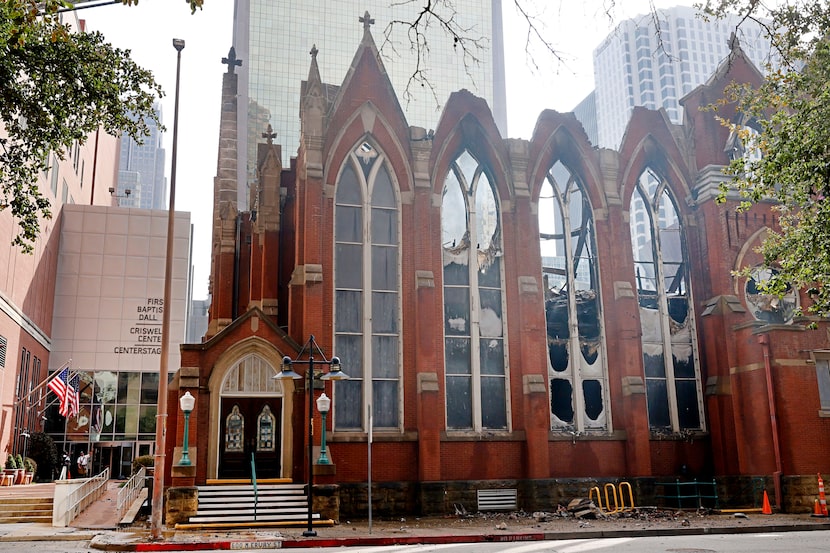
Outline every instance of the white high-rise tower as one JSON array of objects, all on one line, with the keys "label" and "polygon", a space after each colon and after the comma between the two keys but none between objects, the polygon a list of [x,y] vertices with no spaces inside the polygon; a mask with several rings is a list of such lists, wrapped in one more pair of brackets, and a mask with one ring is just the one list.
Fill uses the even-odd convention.
[{"label": "white high-rise tower", "polygon": [[659,29],[653,14],[643,15],[621,22],[593,52],[596,105],[596,121],[599,146],[613,148],[618,147],[634,106],[642,106],[652,109],[665,108],[673,123],[680,123],[683,115],[678,101],[697,86],[705,82],[729,54],[731,37],[734,32],[743,49],[761,71],[771,56],[770,43],[759,24],[750,20],[740,21],[734,16],[723,20],[703,21],[694,7],[677,6],[672,8],[656,10]]}]

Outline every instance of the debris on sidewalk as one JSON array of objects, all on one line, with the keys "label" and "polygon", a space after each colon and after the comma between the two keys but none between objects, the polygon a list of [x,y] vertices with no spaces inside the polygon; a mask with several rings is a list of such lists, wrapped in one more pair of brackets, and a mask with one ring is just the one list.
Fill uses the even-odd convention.
[{"label": "debris on sidewalk", "polygon": [[577,518],[604,518],[605,516],[592,500],[588,498],[575,498],[569,502],[567,509]]}]

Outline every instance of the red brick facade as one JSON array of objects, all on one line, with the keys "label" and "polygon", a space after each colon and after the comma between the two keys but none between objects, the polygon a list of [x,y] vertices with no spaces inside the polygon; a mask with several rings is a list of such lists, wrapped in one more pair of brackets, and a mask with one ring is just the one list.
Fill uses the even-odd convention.
[{"label": "red brick facade", "polygon": [[[576,478],[772,477],[780,494],[780,478],[830,471],[830,418],[823,418],[812,352],[829,348],[825,322],[817,321],[819,330],[806,330],[806,319],[777,325],[755,319],[745,301],[745,281],[732,276],[732,270],[761,261],[753,250],[765,228],[775,227],[775,214],[765,203],[744,214],[735,214],[735,203],[715,204],[722,167],[729,163],[729,133],[710,112],[697,109],[719,99],[729,81],[758,83],[761,77],[739,50],[710,81],[684,98],[685,124],[672,125],[665,114],[636,107],[619,151],[594,149],[574,115],[543,111],[530,141],[501,138],[487,104],[467,91],[455,92],[447,101],[433,134],[408,126],[367,31],[344,83],[338,89],[321,83],[315,55],[301,101],[302,141],[291,169],[279,168],[278,145],[260,145],[261,180],[249,206],[237,207],[229,179],[237,173],[232,161],[235,75],[227,74],[216,193],[211,320],[205,342],[182,347],[182,366],[170,391],[171,403],[187,389],[199,400],[191,421],[191,446],[198,450],[195,477],[172,480],[175,486],[221,477],[217,469],[219,425],[210,425],[222,376],[217,376],[244,353],[257,352],[277,372],[283,354],[295,358],[311,334],[329,356],[335,349],[335,207],[337,186],[350,154],[365,140],[379,150],[391,174],[398,200],[400,306],[399,429],[376,429],[372,446],[374,482],[450,485],[484,480],[532,482]],[[485,167],[498,199],[502,247],[502,287],[505,325],[507,428],[457,430],[448,427],[445,357],[444,264],[442,257],[442,193],[451,163],[466,149]],[[579,179],[592,208],[605,358],[604,377],[608,421],[602,429],[578,430],[553,426],[539,221],[540,193],[548,171],[558,159]],[[685,255],[694,325],[695,387],[703,413],[699,428],[651,428],[646,390],[653,383],[644,372],[643,335],[630,227],[636,182],[648,167],[668,185],[685,238]],[[338,431],[331,417],[327,420],[329,453],[337,472],[320,480],[345,486],[367,481],[367,431]],[[282,475],[306,481],[307,399],[302,385],[284,390],[287,420],[282,446],[291,463],[283,464]],[[182,445],[182,421],[174,408],[170,416],[168,452]],[[371,368],[350,366],[344,361],[344,372],[371,374]],[[337,403],[337,388],[328,383],[324,391]],[[315,415],[314,444],[319,444],[319,416]],[[734,119],[728,107],[718,114]],[[810,304],[802,292],[800,305]]]}]

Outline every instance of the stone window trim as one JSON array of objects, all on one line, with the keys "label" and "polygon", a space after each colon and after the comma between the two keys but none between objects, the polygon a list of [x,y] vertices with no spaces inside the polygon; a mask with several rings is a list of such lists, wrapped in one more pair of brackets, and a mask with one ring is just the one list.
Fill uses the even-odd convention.
[{"label": "stone window trim", "polygon": [[[335,434],[367,432],[370,419],[374,432],[400,432],[403,419],[402,361],[401,232],[401,191],[386,155],[371,137],[367,136],[355,144],[340,170],[335,188],[334,281],[335,304],[333,310],[335,333],[334,355],[338,355],[351,380],[334,383],[332,423]],[[391,359],[392,363],[382,362]]]},{"label": "stone window trim", "polygon": [[830,350],[824,349],[820,350],[814,350],[810,352],[810,362],[814,364],[816,369],[816,382],[820,405],[818,412],[819,418],[830,418]]},{"label": "stone window trim", "polygon": [[543,289],[544,293],[542,304],[546,320],[547,342],[547,363],[550,391],[550,405],[551,431],[573,436],[588,432],[607,432],[611,428],[608,379],[602,311],[592,207],[586,189],[575,171],[560,159],[555,159],[548,170],[539,189],[538,214]]},{"label": "stone window trim", "polygon": [[486,162],[476,157],[470,150],[464,149],[450,163],[444,180],[441,204],[441,247],[444,271],[442,300],[444,311],[444,380],[447,435],[470,434],[478,436],[493,432],[502,433],[510,431],[508,358],[506,333],[504,279],[502,263],[501,209],[498,187]]},{"label": "stone window trim", "polygon": [[638,217],[631,216],[629,220],[635,269],[635,285],[639,306],[643,360],[650,429],[654,435],[683,435],[706,430],[705,425],[700,365],[693,308],[694,302],[688,275],[688,257],[684,225],[675,196],[668,180],[651,167],[646,166],[635,183],[630,202],[630,213],[645,212],[647,224],[638,224]]}]

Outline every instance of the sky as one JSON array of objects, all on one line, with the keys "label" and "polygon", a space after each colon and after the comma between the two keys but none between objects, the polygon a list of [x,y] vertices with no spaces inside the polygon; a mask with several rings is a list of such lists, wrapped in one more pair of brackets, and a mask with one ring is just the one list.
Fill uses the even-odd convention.
[{"label": "sky", "polygon": [[[141,0],[137,6],[114,4],[79,10],[78,16],[87,21],[87,29],[101,31],[110,43],[119,48],[130,50],[134,60],[143,67],[151,70],[167,94],[162,100],[163,121],[168,130],[164,138],[167,155],[167,174],[170,181],[177,53],[172,45],[173,37],[186,40],[181,60],[175,209],[190,212],[193,225],[194,300],[207,298],[210,257],[213,179],[216,173],[222,73],[228,68],[220,63],[232,44],[233,0],[205,0],[205,8],[192,15],[186,2],[179,0]],[[503,0],[509,138],[530,138],[538,116],[545,108],[569,112],[593,89],[592,51],[614,28],[619,21],[647,13],[651,4],[659,8],[691,4],[692,0],[518,0],[525,9],[536,16],[535,25],[556,49],[563,61],[559,61],[536,45],[526,48],[527,23],[518,13],[512,0]]]}]

